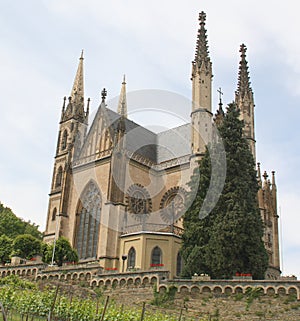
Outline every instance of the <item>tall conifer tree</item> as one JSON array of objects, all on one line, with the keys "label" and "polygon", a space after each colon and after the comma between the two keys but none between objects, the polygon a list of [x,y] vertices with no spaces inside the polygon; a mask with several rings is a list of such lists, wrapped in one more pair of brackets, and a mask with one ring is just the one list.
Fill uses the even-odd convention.
[{"label": "tall conifer tree", "polygon": [[256,175],[254,160],[247,141],[243,136],[243,122],[239,118],[239,111],[235,104],[230,104],[219,128],[219,133],[222,139],[226,153],[226,178],[224,188],[216,205],[210,214],[203,219],[199,219],[199,211],[207,194],[211,173],[211,164],[208,149],[199,164],[200,178],[199,186],[195,186],[197,172],[191,177],[190,188],[198,191],[190,209],[185,213],[182,253],[185,262],[184,275],[190,275],[197,273],[208,273],[214,278],[230,278],[236,273],[251,273],[255,279],[263,279],[268,265],[268,257],[262,240],[263,234],[263,224],[258,207],[257,198],[258,185]]}]

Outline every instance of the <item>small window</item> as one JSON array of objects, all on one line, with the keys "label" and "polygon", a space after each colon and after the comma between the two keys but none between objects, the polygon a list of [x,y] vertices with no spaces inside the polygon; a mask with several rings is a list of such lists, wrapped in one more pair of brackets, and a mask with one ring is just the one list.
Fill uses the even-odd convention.
[{"label": "small window", "polygon": [[60,166],[58,170],[56,175],[56,179],[55,188],[57,188],[61,187],[62,181],[62,167]]},{"label": "small window", "polygon": [[179,276],[180,276],[180,275],[182,271],[182,258],[179,252],[178,252],[177,256],[176,269],[176,275]]},{"label": "small window", "polygon": [[67,145],[68,134],[67,130],[64,130],[61,144],[61,149],[64,150],[66,149]]},{"label": "small window", "polygon": [[56,218],[57,212],[56,206],[53,210],[52,215],[52,220],[53,222]]},{"label": "small window", "polygon": [[162,262],[162,253],[161,249],[157,246],[152,250],[151,260],[151,264],[155,265],[163,263]]},{"label": "small window", "polygon": [[134,247],[131,247],[128,253],[128,258],[127,267],[130,268],[134,268],[136,263],[135,264],[136,258],[136,249],[135,251]]}]

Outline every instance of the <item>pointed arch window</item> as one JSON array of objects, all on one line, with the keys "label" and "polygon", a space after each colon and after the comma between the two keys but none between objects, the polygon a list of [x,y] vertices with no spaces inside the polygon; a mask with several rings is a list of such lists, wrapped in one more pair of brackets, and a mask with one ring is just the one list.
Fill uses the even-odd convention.
[{"label": "pointed arch window", "polygon": [[97,258],[97,253],[99,238],[99,232],[101,212],[101,199],[100,192],[97,186],[91,181],[84,190],[80,199],[78,206],[77,213],[75,239],[75,245],[78,253],[79,259]]},{"label": "pointed arch window", "polygon": [[52,212],[52,221],[56,220],[57,210],[57,208],[55,207]]},{"label": "pointed arch window", "polygon": [[63,173],[62,166],[60,166],[57,171],[55,183],[55,188],[57,188],[61,187],[62,183],[62,179]]},{"label": "pointed arch window", "polygon": [[66,149],[67,145],[68,133],[66,129],[65,129],[63,133],[61,145],[61,149],[64,150]]},{"label": "pointed arch window", "polygon": [[182,271],[182,258],[180,253],[179,251],[177,255],[176,268],[176,275],[179,276],[180,276],[180,275]]},{"label": "pointed arch window", "polygon": [[153,248],[151,255],[151,265],[155,265],[162,264],[162,252],[160,248],[160,247],[157,246]]},{"label": "pointed arch window", "polygon": [[131,247],[128,253],[128,260],[127,264],[128,268],[134,268],[136,263],[136,251],[134,247]]}]

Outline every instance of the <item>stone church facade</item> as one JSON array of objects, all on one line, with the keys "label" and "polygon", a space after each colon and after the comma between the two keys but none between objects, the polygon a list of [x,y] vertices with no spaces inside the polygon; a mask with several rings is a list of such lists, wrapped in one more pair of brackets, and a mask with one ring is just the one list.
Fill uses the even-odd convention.
[{"label": "stone church facade", "polygon": [[[205,13],[201,12],[199,16],[199,25],[195,58],[192,64],[192,94],[191,119],[189,123],[160,133],[155,133],[139,125],[127,118],[126,82],[123,80],[117,113],[110,109],[106,102],[107,91],[103,89],[101,103],[93,120],[89,120],[89,110],[90,100],[84,101],[84,86],[83,55],[81,55],[71,94],[68,100],[64,99],[60,120],[58,137],[44,238],[45,242],[52,242],[59,236],[65,236],[77,250],[81,262],[98,262],[104,269],[121,271],[134,270],[147,270],[161,268],[170,272],[170,279],[180,275],[182,264],[180,253],[181,237],[183,229],[182,216],[189,205],[187,195],[191,192],[187,184],[196,165],[203,155],[206,143],[210,140],[212,124],[221,120],[223,113],[221,100],[215,116],[212,112],[212,63],[209,57]],[[269,255],[269,267],[266,278],[278,278],[280,273],[278,234],[278,220],[276,198],[276,188],[274,171],[270,180],[265,172],[262,177],[258,163],[258,180],[260,188],[258,194],[259,207],[265,226],[264,242]],[[241,111],[241,117],[245,123],[244,133],[255,159],[254,112],[254,102],[246,57],[246,47],[242,44],[240,48],[241,56],[237,89],[235,93],[235,101]]]}]

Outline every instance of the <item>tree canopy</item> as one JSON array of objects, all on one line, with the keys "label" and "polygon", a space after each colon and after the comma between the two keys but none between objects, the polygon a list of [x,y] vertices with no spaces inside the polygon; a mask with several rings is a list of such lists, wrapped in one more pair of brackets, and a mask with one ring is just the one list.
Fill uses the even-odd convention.
[{"label": "tree canopy", "polygon": [[[255,279],[263,279],[268,265],[268,257],[262,240],[263,234],[263,225],[258,206],[257,199],[258,185],[256,175],[254,160],[247,141],[243,136],[243,122],[239,118],[239,111],[235,104],[230,104],[219,128],[219,133],[222,139],[226,153],[226,176],[224,188],[215,206],[209,215],[199,220],[199,211],[204,202],[210,183],[212,169],[209,151],[213,152],[213,148],[207,149],[203,158],[199,163],[199,167],[195,171],[190,182],[190,188],[198,191],[191,207],[184,215],[184,226],[182,255],[185,262],[184,275],[190,276],[196,273],[208,273],[214,278],[230,278],[236,273],[251,273]],[[199,184],[196,183],[199,170],[200,176]]]},{"label": "tree canopy", "polygon": [[11,239],[5,235],[1,235],[0,238],[0,263],[3,265],[9,261],[11,252],[12,252],[12,239]]},{"label": "tree canopy", "polygon": [[[55,247],[55,251],[54,260],[58,266],[62,266],[63,263],[69,262],[73,262],[77,263],[78,262],[78,258],[77,251],[73,249],[70,243],[66,238],[62,237],[60,237],[56,242]],[[53,244],[49,244],[51,245],[43,245],[43,261],[47,263],[50,263],[52,259],[53,251]]]},{"label": "tree canopy", "polygon": [[19,235],[28,234],[29,234],[35,237],[35,238],[42,239],[42,234],[38,229],[39,226],[34,224],[29,221],[27,222],[16,216],[10,208],[6,207],[1,203],[0,204],[0,235],[5,235],[12,239],[13,239]]},{"label": "tree canopy", "polygon": [[31,258],[35,255],[41,254],[41,241],[31,235],[27,234],[23,234],[25,235],[20,235],[16,237],[13,241],[12,248],[12,255],[15,255],[26,259],[30,259]]}]

